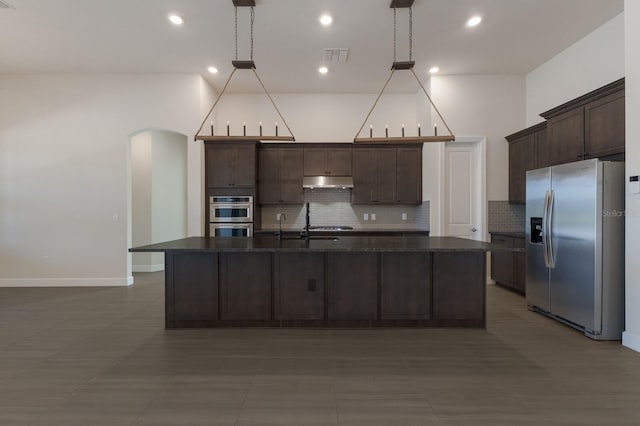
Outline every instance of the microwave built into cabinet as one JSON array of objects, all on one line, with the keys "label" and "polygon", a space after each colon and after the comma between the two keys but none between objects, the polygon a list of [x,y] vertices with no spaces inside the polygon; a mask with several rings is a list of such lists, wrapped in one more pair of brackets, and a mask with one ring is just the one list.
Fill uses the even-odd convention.
[{"label": "microwave built into cabinet", "polygon": [[253,196],[210,196],[210,217],[209,221],[213,223],[224,223],[228,222],[239,223],[253,223]]}]

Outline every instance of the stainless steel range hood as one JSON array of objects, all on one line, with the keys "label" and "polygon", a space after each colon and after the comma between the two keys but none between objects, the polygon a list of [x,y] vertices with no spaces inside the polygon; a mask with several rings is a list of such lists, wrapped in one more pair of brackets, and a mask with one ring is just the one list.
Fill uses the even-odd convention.
[{"label": "stainless steel range hood", "polygon": [[303,188],[311,189],[324,188],[347,189],[353,188],[353,178],[350,176],[308,176],[303,178]]}]

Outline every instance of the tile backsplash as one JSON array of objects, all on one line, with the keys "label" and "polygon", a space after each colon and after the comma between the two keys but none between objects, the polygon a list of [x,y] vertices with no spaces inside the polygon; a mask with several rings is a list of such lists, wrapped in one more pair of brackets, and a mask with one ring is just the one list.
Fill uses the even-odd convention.
[{"label": "tile backsplash", "polygon": [[525,232],[525,205],[519,204],[511,204],[507,201],[488,201],[488,228],[489,232],[497,231],[510,232]]},{"label": "tile backsplash", "polygon": [[[310,222],[312,226],[350,226],[356,229],[420,229],[429,230],[429,202],[425,201],[420,205],[351,205],[351,190],[326,189],[304,190],[305,202],[310,202]],[[305,207],[298,205],[285,205],[281,206],[265,206],[261,208],[262,229],[278,229],[277,213],[283,213],[286,217],[282,223],[284,229],[302,229],[305,224]],[[364,220],[364,214],[369,215],[369,220]],[[407,216],[407,220],[402,220],[403,213]],[[374,214],[376,220],[371,220]]]}]

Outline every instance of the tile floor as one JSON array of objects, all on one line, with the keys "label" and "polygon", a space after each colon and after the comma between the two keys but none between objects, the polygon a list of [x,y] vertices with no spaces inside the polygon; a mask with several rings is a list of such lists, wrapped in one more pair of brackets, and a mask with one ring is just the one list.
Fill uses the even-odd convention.
[{"label": "tile floor", "polygon": [[488,286],[488,330],[434,329],[386,329],[370,330],[222,329],[167,331],[163,329],[163,274],[137,274],[135,286],[123,288],[0,288],[0,425],[368,425],[640,425],[640,354],[622,347],[619,342],[595,342],[569,328],[526,310],[523,298],[498,287]]}]

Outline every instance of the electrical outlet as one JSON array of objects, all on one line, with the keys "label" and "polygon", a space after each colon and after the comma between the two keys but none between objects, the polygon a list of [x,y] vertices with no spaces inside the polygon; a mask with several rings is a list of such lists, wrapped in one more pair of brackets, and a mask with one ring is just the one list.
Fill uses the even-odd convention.
[{"label": "electrical outlet", "polygon": [[402,221],[407,221],[407,213],[402,213],[401,218]]},{"label": "electrical outlet", "polygon": [[364,213],[363,217],[364,221],[368,221],[369,219],[369,215],[368,213]]},{"label": "electrical outlet", "polygon": [[371,215],[371,220],[374,221],[376,220],[376,215],[377,214],[373,213]]}]

